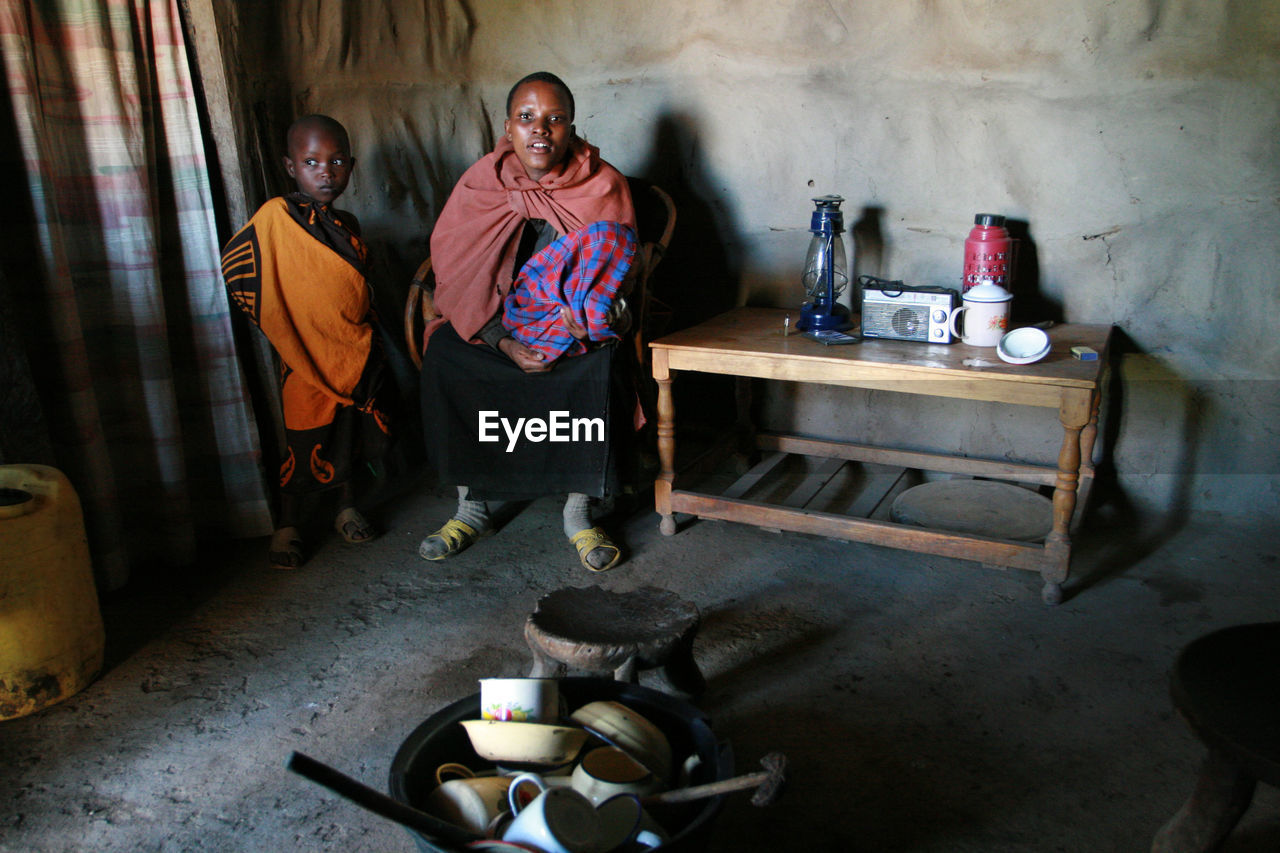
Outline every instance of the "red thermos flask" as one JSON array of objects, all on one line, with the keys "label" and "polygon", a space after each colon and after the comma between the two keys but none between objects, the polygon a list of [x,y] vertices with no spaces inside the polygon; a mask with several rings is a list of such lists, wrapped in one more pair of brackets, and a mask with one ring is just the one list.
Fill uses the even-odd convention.
[{"label": "red thermos flask", "polygon": [[962,293],[979,284],[989,281],[1008,290],[1011,284],[1012,241],[1005,226],[1005,217],[994,214],[977,214],[972,228],[965,242],[965,257]]}]

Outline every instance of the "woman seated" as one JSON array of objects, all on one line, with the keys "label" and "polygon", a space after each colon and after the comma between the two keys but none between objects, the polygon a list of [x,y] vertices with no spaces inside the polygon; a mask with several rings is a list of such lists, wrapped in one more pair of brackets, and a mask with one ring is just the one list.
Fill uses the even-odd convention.
[{"label": "woman seated", "polygon": [[595,572],[613,568],[621,558],[620,547],[590,521],[590,501],[617,489],[619,449],[632,426],[636,395],[624,387],[617,339],[627,320],[622,300],[633,274],[636,219],[626,179],[574,132],[574,97],[559,77],[542,71],[521,79],[508,94],[504,136],[493,150],[464,173],[439,216],[431,240],[437,319],[428,324],[421,382],[424,428],[428,453],[442,481],[459,484],[456,514],[420,544],[419,555],[431,561],[453,556],[493,529],[489,501],[530,499],[547,494],[568,493],[563,515],[564,530],[584,567]]}]

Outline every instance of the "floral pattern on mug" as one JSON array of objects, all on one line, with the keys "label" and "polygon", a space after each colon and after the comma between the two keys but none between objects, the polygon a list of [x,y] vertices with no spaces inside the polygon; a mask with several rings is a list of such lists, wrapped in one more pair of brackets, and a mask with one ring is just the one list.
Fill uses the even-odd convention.
[{"label": "floral pattern on mug", "polygon": [[997,329],[1003,331],[1007,329],[1007,323],[1008,319],[1006,314],[1000,314],[989,319],[988,326],[991,329]]},{"label": "floral pattern on mug", "polygon": [[491,720],[527,722],[532,711],[521,706],[509,704],[493,704],[482,711],[482,718]]}]

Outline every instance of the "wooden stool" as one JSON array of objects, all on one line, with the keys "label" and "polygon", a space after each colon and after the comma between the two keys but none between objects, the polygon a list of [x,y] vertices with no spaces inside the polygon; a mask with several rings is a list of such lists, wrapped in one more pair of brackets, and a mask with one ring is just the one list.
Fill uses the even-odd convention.
[{"label": "wooden stool", "polygon": [[638,670],[660,668],[659,677],[665,691],[688,699],[701,693],[706,683],[692,655],[692,644],[701,620],[698,608],[668,591],[646,586],[631,592],[613,593],[594,586],[583,588],[564,588],[541,597],[525,624],[525,637],[535,659],[530,677],[556,677],[571,668],[593,674],[611,674],[616,680],[638,683]]},{"label": "wooden stool", "polygon": [[1231,627],[1214,632],[1193,641],[1180,652],[1171,675],[1172,700],[1198,738],[1209,748],[1194,791],[1175,816],[1156,834],[1151,853],[1205,853],[1218,849],[1249,806],[1258,781],[1280,787],[1280,667],[1280,622]]}]

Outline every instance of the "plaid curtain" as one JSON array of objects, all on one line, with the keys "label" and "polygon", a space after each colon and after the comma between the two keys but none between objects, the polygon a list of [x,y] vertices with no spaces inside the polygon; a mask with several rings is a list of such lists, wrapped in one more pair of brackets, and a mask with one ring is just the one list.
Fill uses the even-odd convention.
[{"label": "plaid curtain", "polygon": [[106,588],[119,587],[138,564],[188,565],[205,535],[264,536],[272,527],[253,413],[232,339],[228,304],[222,284],[211,186],[179,9],[176,0],[0,0],[0,48],[33,223],[36,280],[24,281],[21,294],[27,352],[42,399],[58,464],[69,475],[81,499],[99,581]]}]

